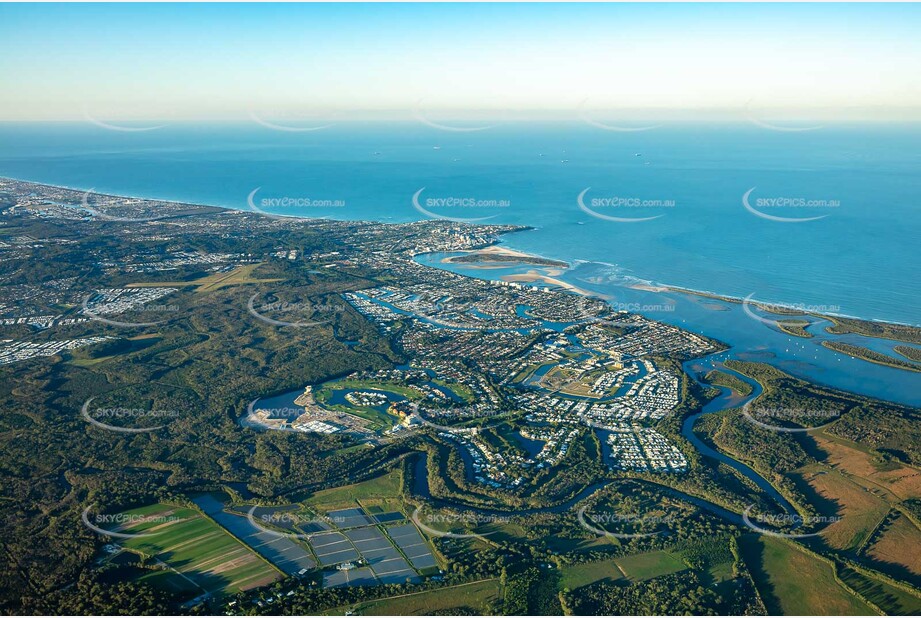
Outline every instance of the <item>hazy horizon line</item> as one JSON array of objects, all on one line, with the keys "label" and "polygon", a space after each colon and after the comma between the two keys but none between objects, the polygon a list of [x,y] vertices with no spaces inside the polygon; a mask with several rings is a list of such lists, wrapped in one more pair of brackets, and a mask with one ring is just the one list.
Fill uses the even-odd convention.
[{"label": "hazy horizon line", "polygon": [[749,122],[760,119],[799,122],[817,121],[843,123],[861,122],[884,123],[921,121],[921,107],[901,106],[836,108],[769,106],[750,107],[686,108],[677,107],[617,108],[593,107],[530,109],[484,108],[391,108],[373,109],[291,108],[268,111],[258,108],[231,111],[172,114],[134,114],[95,112],[85,109],[80,113],[63,116],[48,116],[10,115],[0,116],[0,122],[11,124],[59,123],[94,124],[105,122],[231,123],[236,122],[267,124],[325,123],[329,125],[347,122],[423,122],[474,121],[504,123],[520,123],[550,121],[589,121],[660,122]]}]

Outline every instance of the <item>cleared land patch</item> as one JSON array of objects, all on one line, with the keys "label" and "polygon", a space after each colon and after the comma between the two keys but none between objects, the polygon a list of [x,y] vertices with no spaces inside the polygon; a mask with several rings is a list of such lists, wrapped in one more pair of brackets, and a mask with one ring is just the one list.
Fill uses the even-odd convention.
[{"label": "cleared land patch", "polygon": [[872,453],[862,450],[859,446],[837,437],[827,435],[823,432],[817,432],[814,437],[819,448],[827,453],[826,462],[847,474],[867,481],[869,487],[887,490],[900,499],[921,498],[921,471],[895,462],[878,462]]},{"label": "cleared land patch", "polygon": [[128,283],[125,287],[132,288],[157,287],[196,287],[195,293],[201,293],[208,292],[235,285],[255,283],[276,283],[283,279],[259,279],[254,277],[253,272],[262,264],[250,264],[240,266],[228,272],[216,273],[191,281],[155,282]]},{"label": "cleared land patch", "polygon": [[[157,504],[125,512],[128,518],[147,517],[143,520],[119,526],[123,533],[146,533],[157,527],[153,535],[120,541],[127,549],[150,556],[166,565],[203,590],[217,595],[232,594],[239,591],[266,585],[281,578],[281,573],[210,520],[193,509]],[[141,578],[150,583],[164,582],[167,587],[175,590],[177,582],[165,574]],[[172,517],[179,518],[175,524],[164,527],[161,521],[152,521],[150,515],[154,518]]]},{"label": "cleared land patch", "polygon": [[664,551],[656,551],[648,553],[639,554],[618,558],[615,561],[631,581],[642,581],[688,569],[684,562]]},{"label": "cleared land patch", "polygon": [[796,548],[792,544],[770,537],[755,535],[746,535],[740,538],[740,550],[770,615],[875,615],[875,611],[839,584],[835,579],[832,566]]},{"label": "cleared land patch", "polygon": [[904,515],[898,515],[893,521],[886,526],[879,537],[874,539],[873,543],[867,548],[866,555],[877,562],[876,568],[900,579],[910,578],[915,585],[921,584],[921,533],[911,520]]},{"label": "cleared land patch", "polygon": [[821,515],[828,517],[840,517],[841,519],[830,524],[822,531],[822,537],[831,548],[846,550],[856,550],[863,544],[888,511],[890,507],[888,502],[870,492],[864,487],[854,482],[839,472],[819,466],[809,466],[799,472],[798,476],[821,498],[824,508],[820,508]]},{"label": "cleared land patch", "polygon": [[561,587],[574,590],[593,583],[601,581],[607,584],[624,580],[624,575],[620,568],[614,560],[592,562],[565,566],[561,571]]}]

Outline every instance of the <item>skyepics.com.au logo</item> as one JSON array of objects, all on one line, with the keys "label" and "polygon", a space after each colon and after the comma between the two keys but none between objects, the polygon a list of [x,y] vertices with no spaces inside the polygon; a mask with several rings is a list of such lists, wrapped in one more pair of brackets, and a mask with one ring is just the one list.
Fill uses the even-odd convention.
[{"label": "skyepics.com.au logo", "polygon": [[119,316],[123,314],[134,316],[139,314],[159,318],[165,315],[175,314],[180,310],[177,304],[164,304],[156,301],[179,290],[178,288],[162,287],[152,288],[108,288],[98,289],[83,298],[81,313],[89,319],[113,326],[122,327],[147,327],[165,323],[167,319],[158,319],[154,321],[137,321],[117,320],[107,316]]},{"label": "skyepics.com.au logo", "polygon": [[85,121],[98,127],[111,131],[127,133],[140,133],[153,131],[165,128],[168,124],[154,124],[138,123],[130,124],[126,122],[115,122],[109,119],[108,121],[99,119],[97,114],[91,113],[89,104],[85,104],[82,109],[83,116]]},{"label": "skyepics.com.au logo", "polygon": [[[182,416],[179,410],[159,409],[151,409],[119,406],[109,407],[93,407],[92,403],[97,398],[91,397],[83,403],[81,410],[81,416],[89,423],[99,428],[114,432],[132,434],[152,432],[164,428],[166,422]],[[119,421],[139,423],[143,426],[135,427],[112,424]]]},{"label": "skyepics.com.au logo", "polygon": [[[827,527],[843,519],[841,516],[803,516],[797,513],[777,515],[771,514],[757,514],[753,519],[751,515],[754,505],[749,505],[743,513],[742,518],[745,525],[751,529],[763,535],[786,538],[809,538],[821,535]],[[816,532],[804,533],[783,532],[773,528],[799,528],[803,526],[810,528],[824,524],[823,529]]]},{"label": "skyepics.com.au logo", "polygon": [[285,196],[270,198],[262,198],[256,202],[256,194],[262,189],[258,186],[247,195],[247,204],[250,210],[257,213],[270,218],[287,220],[294,219],[323,218],[323,217],[305,216],[301,214],[295,214],[298,210],[314,208],[318,209],[341,208],[347,207],[345,199],[321,198],[315,198],[307,196]]},{"label": "skyepics.com.au logo", "polygon": [[[495,218],[498,214],[481,217],[460,217],[452,213],[472,211],[477,209],[490,210],[507,208],[511,206],[511,201],[507,199],[483,198],[468,195],[460,196],[448,196],[424,198],[424,207],[420,198],[427,187],[421,187],[412,197],[411,201],[414,208],[419,212],[429,218],[443,220],[466,223],[480,222]],[[432,209],[442,211],[436,213]]]},{"label": "skyepics.com.au logo", "polygon": [[[756,406],[749,402],[742,407],[743,417],[748,421],[764,429],[787,433],[801,433],[818,430],[824,427],[840,417],[843,411],[839,409],[813,409],[761,406]],[[809,426],[799,427],[789,427],[777,425],[777,421],[786,421]]]},{"label": "skyepics.com.au logo", "polygon": [[[461,436],[466,435],[473,435],[483,430],[502,424],[502,419],[484,423],[483,420],[495,416],[500,416],[501,412],[496,410],[491,413],[483,411],[482,407],[466,406],[441,407],[437,408],[422,408],[417,402],[410,405],[412,421],[418,421],[419,425],[442,432]],[[467,426],[452,426],[440,424],[428,419],[425,415],[438,415],[447,419],[458,419],[464,421],[471,421],[475,420],[478,424]]]},{"label": "skyepics.com.au logo", "polygon": [[335,123],[330,120],[337,114],[327,110],[301,110],[281,109],[271,110],[265,109],[259,110],[251,109],[247,112],[249,119],[261,127],[275,131],[290,133],[302,133],[319,131],[333,127]]},{"label": "skyepics.com.au logo", "polygon": [[273,419],[295,419],[305,414],[305,408],[291,407],[287,406],[267,408],[256,408],[256,403],[260,400],[256,399],[248,403],[247,410],[250,416],[264,412]]},{"label": "skyepics.com.au logo", "polygon": [[438,513],[426,514],[423,518],[420,514],[422,508],[417,508],[412,515],[412,519],[420,529],[432,536],[447,538],[483,538],[495,533],[495,531],[482,533],[458,533],[442,530],[431,525],[439,525],[450,528],[454,527],[475,528],[483,525],[508,523],[511,519],[506,515],[493,515],[469,512],[453,513]]},{"label": "skyepics.com.au logo", "polygon": [[[99,513],[91,515],[92,507],[88,507],[81,513],[81,520],[88,528],[99,534],[114,538],[129,539],[155,536],[164,532],[169,525],[183,521],[183,518],[170,514],[143,515],[131,513],[105,514]],[[144,525],[149,532],[140,532],[133,533],[120,531],[140,525]]]},{"label": "skyepics.com.au logo", "polygon": [[635,327],[639,326],[639,322],[628,314],[629,309],[616,309],[617,304],[633,306],[632,303],[616,303],[611,295],[599,295],[597,296],[580,296],[572,300],[573,308],[573,322],[582,325],[594,324],[617,328]]},{"label": "skyepics.com.au logo", "polygon": [[[577,204],[580,210],[594,217],[605,221],[621,223],[633,223],[649,221],[663,217],[668,210],[676,207],[676,200],[655,198],[651,199],[635,196],[613,195],[590,198],[586,204],[586,196],[592,187],[587,187],[577,197]],[[637,213],[650,213],[652,212],[658,213],[650,216],[637,216]],[[629,214],[631,216],[619,216]],[[608,213],[619,213],[616,215]]]},{"label": "skyepics.com.au logo", "polygon": [[794,118],[778,119],[778,115],[786,115],[782,109],[761,109],[754,104],[754,100],[750,98],[746,103],[742,111],[742,115],[750,122],[756,126],[773,131],[782,132],[806,132],[818,130],[825,126],[821,124],[815,124],[808,121],[798,120]]},{"label": "skyepics.com.au logo", "polygon": [[[782,329],[781,321],[784,315],[798,316],[810,314],[832,314],[841,313],[840,305],[829,304],[783,303],[758,301],[754,299],[754,292],[744,298],[742,302],[742,309],[746,316],[757,322],[776,328]],[[782,316],[777,319],[769,318],[755,313],[756,309]]]},{"label": "skyepics.com.au logo", "polygon": [[579,118],[588,125],[607,131],[628,133],[649,131],[658,128],[663,125],[657,123],[653,124],[646,123],[636,124],[628,124],[623,121],[610,118],[612,115],[620,117],[626,114],[628,110],[623,110],[611,108],[603,109],[589,107],[589,98],[585,98],[580,103],[577,109]]},{"label": "skyepics.com.au logo", "polygon": [[[628,514],[609,512],[586,514],[588,506],[583,506],[577,512],[577,520],[583,528],[597,535],[620,539],[641,538],[655,536],[663,533],[677,521],[675,517],[671,515],[663,516],[647,514]],[[654,527],[661,528],[663,525],[667,528],[649,532],[611,532],[605,527]]]},{"label": "skyepics.com.au logo", "polygon": [[800,223],[819,220],[825,218],[828,214],[804,217],[793,217],[770,214],[766,211],[773,210],[788,213],[792,212],[817,211],[824,211],[839,208],[841,204],[838,199],[810,198],[799,196],[773,196],[752,198],[752,194],[758,187],[752,187],[742,195],[742,204],[747,211],[760,218],[775,222],[786,223]]},{"label": "skyepics.com.au logo", "polygon": [[448,121],[443,120],[437,121],[432,118],[433,114],[426,109],[424,98],[417,100],[411,111],[412,116],[419,122],[427,126],[442,131],[458,133],[467,133],[478,132],[490,129],[496,126],[496,123],[464,122],[460,122],[456,120]]},{"label": "skyepics.com.au logo", "polygon": [[[272,510],[257,514],[257,509],[270,509],[274,507],[261,507],[255,504],[247,512],[247,520],[251,526],[260,531],[278,537],[305,539],[315,534],[328,531],[331,525],[341,526],[347,523],[346,518],[339,516],[330,516],[322,515],[311,518],[303,517],[293,510]],[[316,531],[305,532],[302,528],[317,527]]]},{"label": "skyepics.com.au logo", "polygon": [[675,312],[677,304],[674,302],[653,303],[623,302],[612,302],[611,307],[617,311],[624,311],[632,313],[667,312]]},{"label": "skyepics.com.au logo", "polygon": [[[273,301],[256,304],[261,293],[256,292],[250,297],[247,304],[247,312],[257,319],[272,326],[301,328],[306,327],[314,327],[331,322],[335,315],[345,311],[345,307],[333,304],[319,303]],[[321,316],[329,316],[319,320],[295,320],[301,316],[308,317]]]}]

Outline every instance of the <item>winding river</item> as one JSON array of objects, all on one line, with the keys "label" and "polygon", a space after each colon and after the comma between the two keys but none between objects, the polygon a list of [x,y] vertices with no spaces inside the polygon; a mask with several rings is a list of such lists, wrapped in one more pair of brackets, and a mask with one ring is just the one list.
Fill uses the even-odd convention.
[{"label": "winding river", "polygon": [[[692,430],[696,422],[703,415],[740,407],[758,397],[764,391],[758,382],[727,367],[722,363],[730,356],[727,350],[701,358],[685,362],[683,368],[689,377],[703,388],[715,388],[720,390],[720,394],[704,406],[701,411],[686,418],[682,425],[681,433],[701,454],[731,467],[754,483],[784,509],[791,516],[797,513],[792,504],[767,480],[747,465],[712,448],[697,437]],[[513,512],[474,506],[434,497],[428,484],[427,455],[421,454],[415,458],[412,491],[413,495],[424,500],[437,507],[466,511],[489,517],[546,513],[561,513],[571,510],[576,505],[611,484],[621,482],[617,480],[596,483],[588,486],[566,501],[552,506],[524,508]],[[740,515],[709,501],[672,488],[639,479],[632,480],[654,486],[659,490],[711,512],[741,526],[743,521]],[[728,388],[705,384],[700,378],[707,372],[716,369],[735,376],[752,387],[752,393],[746,397],[740,397]]]},{"label": "winding river", "polygon": [[[714,388],[720,390],[720,394],[704,406],[701,411],[686,418],[682,425],[681,433],[701,454],[731,467],[753,482],[781,506],[791,516],[796,515],[797,511],[772,484],[749,466],[729,456],[714,449],[698,438],[693,430],[696,421],[703,415],[717,412],[728,409],[741,407],[761,395],[763,388],[757,381],[727,367],[723,363],[730,356],[727,350],[718,353],[683,363],[682,367],[687,375],[703,388]],[[752,392],[746,397],[739,396],[727,387],[706,384],[699,379],[709,371],[715,369],[734,376],[752,387]]]},{"label": "winding river", "polygon": [[427,455],[422,452],[414,456],[413,467],[413,482],[410,489],[413,497],[423,500],[436,507],[452,509],[457,511],[473,513],[488,518],[496,518],[551,513],[559,514],[572,510],[576,505],[612,484],[628,481],[648,485],[662,492],[699,507],[738,525],[745,525],[742,516],[714,503],[678,490],[641,479],[618,479],[596,483],[586,487],[565,502],[545,507],[532,507],[512,511],[478,507],[439,498],[433,496],[428,482]]}]

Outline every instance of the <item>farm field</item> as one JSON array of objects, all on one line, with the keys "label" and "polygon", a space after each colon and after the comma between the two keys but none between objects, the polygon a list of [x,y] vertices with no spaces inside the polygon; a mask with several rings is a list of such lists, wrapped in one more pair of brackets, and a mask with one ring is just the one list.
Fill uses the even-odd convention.
[{"label": "farm field", "polygon": [[921,596],[914,595],[908,592],[879,579],[870,577],[854,570],[844,567],[839,570],[839,575],[846,584],[861,594],[889,615],[921,615]]},{"label": "farm field", "polygon": [[175,574],[201,590],[219,596],[266,585],[281,578],[281,573],[206,517],[193,509],[157,504],[125,512],[130,517],[174,518],[170,523],[138,522],[119,526],[118,531],[125,533],[145,533],[151,536],[123,540],[121,544],[128,549],[148,556],[168,566],[171,570],[156,572],[142,577],[147,583],[160,584],[174,590],[178,587]]},{"label": "farm field", "polygon": [[566,588],[573,590],[597,582],[602,581],[607,584],[624,580],[624,575],[614,560],[569,565],[561,569],[561,588]]},{"label": "farm field", "polygon": [[793,545],[772,537],[747,535],[740,538],[740,549],[769,613],[779,615],[872,615],[876,613],[872,608],[849,592],[836,581],[831,565],[797,549]]},{"label": "farm field", "polygon": [[921,471],[895,462],[879,462],[874,453],[854,443],[835,436],[831,436],[824,432],[817,432],[814,436],[817,446],[827,454],[825,459],[828,464],[849,476],[855,481],[866,486],[875,492],[881,490],[889,492],[897,499],[921,498]]},{"label": "farm field", "polygon": [[679,559],[664,551],[655,551],[649,553],[639,554],[618,558],[615,561],[630,580],[635,582],[650,579],[688,569],[687,565]]},{"label": "farm field", "polygon": [[471,610],[479,614],[489,613],[489,607],[501,599],[501,587],[498,579],[491,579],[412,594],[396,596],[339,608],[327,613],[327,615],[344,615],[347,610],[356,615],[389,615],[458,614],[457,610]]},{"label": "farm field", "polygon": [[881,535],[867,548],[866,555],[874,561],[873,567],[896,578],[909,581],[915,585],[921,584],[921,533],[911,520],[904,515],[899,515],[884,528]]},{"label": "farm field", "polygon": [[400,498],[402,487],[402,472],[397,468],[386,474],[362,482],[320,491],[313,494],[305,501],[307,505],[328,511],[332,509],[354,507],[358,502],[365,506],[384,505],[385,510]]},{"label": "farm field", "polygon": [[193,502],[213,520],[234,537],[259,554],[276,567],[290,576],[305,568],[309,569],[314,567],[316,563],[308,550],[303,546],[289,538],[276,535],[271,532],[260,530],[249,523],[245,516],[224,510],[224,504],[211,494],[194,497]]},{"label": "farm field", "polygon": [[822,538],[829,547],[840,550],[856,550],[862,545],[890,509],[889,502],[837,471],[820,465],[812,465],[800,470],[796,475],[818,499],[814,501],[823,517],[840,517],[822,531]]}]

